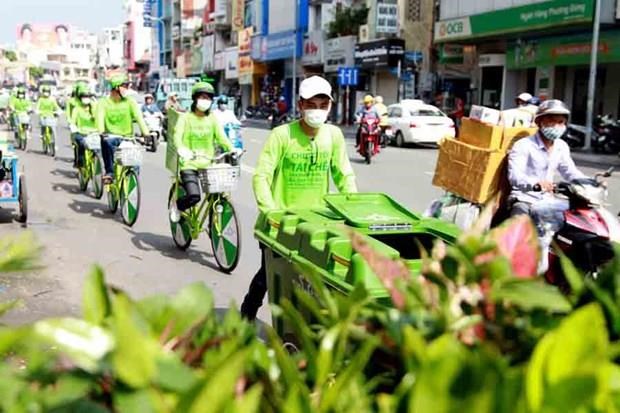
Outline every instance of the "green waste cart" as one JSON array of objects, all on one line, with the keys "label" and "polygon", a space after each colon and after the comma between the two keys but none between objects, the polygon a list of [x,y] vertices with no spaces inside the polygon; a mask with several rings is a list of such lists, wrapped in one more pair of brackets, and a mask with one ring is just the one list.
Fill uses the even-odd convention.
[{"label": "green waste cart", "polygon": [[[414,276],[420,272],[422,263],[420,246],[429,251],[437,238],[450,243],[454,242],[460,231],[455,225],[432,218],[424,218],[400,205],[386,195],[375,193],[360,193],[356,194],[330,194],[325,197],[326,207],[312,210],[300,210],[274,211],[260,215],[255,228],[255,236],[264,248],[269,300],[270,304],[279,304],[283,298],[287,298],[296,306],[295,288],[301,288],[312,294],[311,284],[299,269],[306,268],[321,276],[328,288],[346,295],[360,282],[379,303],[389,305],[389,295],[378,278],[361,256],[353,251],[348,232],[353,230],[361,234],[375,250],[392,259],[403,258]],[[293,331],[281,318],[273,318],[273,325],[282,338],[294,340]]]}]

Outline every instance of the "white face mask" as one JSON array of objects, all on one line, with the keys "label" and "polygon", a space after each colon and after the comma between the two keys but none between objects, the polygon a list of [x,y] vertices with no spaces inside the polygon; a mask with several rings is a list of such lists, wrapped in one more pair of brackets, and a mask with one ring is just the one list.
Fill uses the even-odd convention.
[{"label": "white face mask", "polygon": [[199,111],[204,112],[206,112],[211,108],[212,104],[212,100],[206,99],[198,99],[196,103],[196,107]]},{"label": "white face mask", "polygon": [[129,89],[125,88],[121,88],[119,91],[121,97],[125,98],[127,97],[129,93]]},{"label": "white face mask", "polygon": [[547,139],[553,141],[562,137],[565,133],[567,129],[568,128],[564,125],[557,125],[553,126],[549,126],[540,128],[540,131],[543,136]]},{"label": "white face mask", "polygon": [[90,98],[82,98],[81,100],[82,104],[87,105],[89,105],[91,102]]},{"label": "white face mask", "polygon": [[317,109],[308,109],[304,111],[304,120],[306,124],[312,128],[317,129],[322,125],[326,123],[329,114],[329,110]]}]

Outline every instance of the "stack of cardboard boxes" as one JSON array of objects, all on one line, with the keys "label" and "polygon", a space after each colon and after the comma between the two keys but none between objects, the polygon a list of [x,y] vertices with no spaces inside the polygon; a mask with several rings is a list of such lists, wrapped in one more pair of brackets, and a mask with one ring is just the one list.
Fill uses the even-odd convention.
[{"label": "stack of cardboard boxes", "polygon": [[471,110],[470,118],[463,118],[458,139],[448,138],[441,142],[433,184],[470,202],[477,204],[484,204],[498,195],[507,184],[506,173],[507,154],[515,141],[524,137],[530,136],[536,133],[537,128],[511,127],[499,126],[500,120],[500,112],[492,109],[476,107]]}]

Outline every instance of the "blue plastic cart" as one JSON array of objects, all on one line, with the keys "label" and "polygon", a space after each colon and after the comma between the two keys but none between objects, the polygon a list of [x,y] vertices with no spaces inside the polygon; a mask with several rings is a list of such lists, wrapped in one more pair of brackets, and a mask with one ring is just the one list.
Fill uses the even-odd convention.
[{"label": "blue plastic cart", "polygon": [[26,180],[24,175],[18,168],[19,160],[17,156],[10,146],[0,147],[0,206],[4,206],[7,204],[12,204],[18,206],[18,221],[25,224],[27,221],[28,212],[27,203],[27,195]]}]

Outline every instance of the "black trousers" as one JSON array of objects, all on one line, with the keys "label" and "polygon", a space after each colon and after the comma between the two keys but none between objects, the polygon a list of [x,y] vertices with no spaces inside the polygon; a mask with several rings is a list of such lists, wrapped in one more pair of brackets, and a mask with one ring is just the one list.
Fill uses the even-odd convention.
[{"label": "black trousers", "polygon": [[267,291],[267,281],[265,261],[265,250],[261,246],[261,266],[258,271],[254,276],[250,284],[249,289],[244,298],[240,311],[243,317],[252,321],[256,319],[257,313],[262,304]]},{"label": "black trousers", "polygon": [[193,170],[183,170],[180,172],[181,182],[186,194],[177,200],[177,207],[180,211],[184,211],[199,203],[201,199],[201,191],[197,172]]}]

